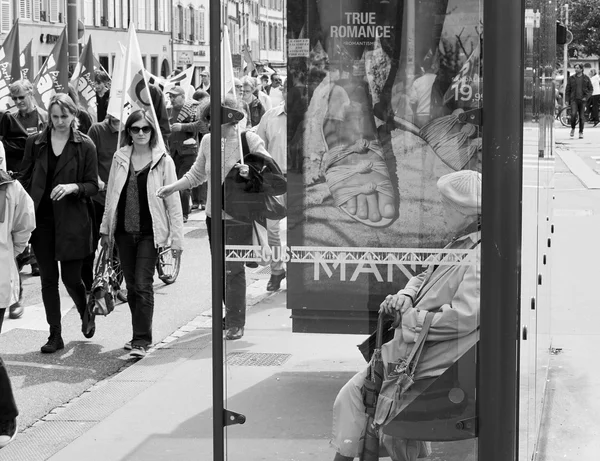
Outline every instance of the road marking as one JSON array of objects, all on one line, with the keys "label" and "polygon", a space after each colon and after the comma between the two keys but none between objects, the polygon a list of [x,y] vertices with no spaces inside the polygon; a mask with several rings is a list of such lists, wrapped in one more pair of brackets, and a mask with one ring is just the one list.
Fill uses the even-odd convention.
[{"label": "road marking", "polygon": [[91,368],[78,367],[50,364],[45,364],[28,362],[16,361],[5,361],[6,364],[12,366],[17,366],[26,367],[47,369],[58,370],[70,371],[79,370],[84,370],[87,372],[96,373],[96,370],[90,369]]}]

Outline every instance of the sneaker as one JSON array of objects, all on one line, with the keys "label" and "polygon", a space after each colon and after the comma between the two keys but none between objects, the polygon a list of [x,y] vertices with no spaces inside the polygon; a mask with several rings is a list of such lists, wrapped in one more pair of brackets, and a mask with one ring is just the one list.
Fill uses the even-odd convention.
[{"label": "sneaker", "polygon": [[12,319],[16,319],[20,318],[23,314],[24,311],[24,307],[18,302],[9,307],[9,318]]},{"label": "sneaker", "polygon": [[579,139],[583,139],[584,136],[582,131],[581,133],[580,131],[579,135]]},{"label": "sneaker", "polygon": [[123,348],[125,350],[132,350],[132,341],[127,341],[129,342],[126,342]]},{"label": "sneaker", "polygon": [[6,447],[9,443],[13,441],[17,434],[18,430],[18,426],[16,417],[15,419],[4,421],[0,420],[0,449]]},{"label": "sneaker", "polygon": [[574,137],[575,131],[576,130],[572,129],[571,128],[570,135],[571,138]]},{"label": "sneaker", "polygon": [[183,217],[183,223],[187,223],[188,221],[188,217],[189,216],[185,215]]},{"label": "sneaker", "polygon": [[191,209],[192,211],[197,210],[199,209],[200,205],[198,203],[194,203],[191,207]]},{"label": "sneaker", "polygon": [[146,356],[147,352],[147,348],[143,346],[133,345],[130,353],[130,357],[133,358],[142,358]]}]

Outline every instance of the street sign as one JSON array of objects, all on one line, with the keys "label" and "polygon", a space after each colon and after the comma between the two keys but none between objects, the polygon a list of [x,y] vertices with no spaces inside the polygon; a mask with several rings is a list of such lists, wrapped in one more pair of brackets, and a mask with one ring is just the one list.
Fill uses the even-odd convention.
[{"label": "street sign", "polygon": [[310,51],[310,39],[288,39],[288,57],[292,58],[293,57],[309,57]]}]

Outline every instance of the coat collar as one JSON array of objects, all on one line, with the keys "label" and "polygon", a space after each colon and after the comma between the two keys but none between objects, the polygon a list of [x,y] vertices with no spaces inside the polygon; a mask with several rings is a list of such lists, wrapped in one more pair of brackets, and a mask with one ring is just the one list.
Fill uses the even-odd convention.
[{"label": "coat collar", "polygon": [[[47,126],[38,137],[35,141],[35,144],[40,145],[44,144],[48,144],[51,128]],[[69,137],[69,142],[81,143],[83,141],[82,134],[77,130],[71,129]]]},{"label": "coat collar", "polygon": [[[129,168],[129,165],[133,148],[132,144],[120,148],[115,154],[115,158],[126,166],[126,168]],[[151,169],[155,168],[161,159],[167,154],[157,146],[152,149],[152,160]]]}]

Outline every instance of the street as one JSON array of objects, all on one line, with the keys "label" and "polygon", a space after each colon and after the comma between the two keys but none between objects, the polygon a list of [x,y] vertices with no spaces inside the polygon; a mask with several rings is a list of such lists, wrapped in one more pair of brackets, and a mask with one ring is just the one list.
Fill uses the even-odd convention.
[{"label": "street", "polygon": [[[39,277],[31,277],[29,266],[24,266],[24,304],[25,310],[22,318],[15,320],[8,319],[8,309],[0,340],[0,350],[10,372],[20,412],[19,418],[21,430],[30,426],[53,409],[66,403],[90,387],[131,364],[127,351],[123,350],[123,345],[131,337],[131,316],[127,303],[120,303],[108,317],[96,317],[96,333],[92,339],[85,339],[80,331],[81,324],[79,316],[62,283],[60,285],[63,320],[63,334],[65,349],[53,354],[41,354],[39,349],[49,335],[42,302]],[[155,305],[153,329],[154,342],[158,343],[202,312],[210,308],[210,254],[204,221],[190,220],[185,226],[185,245],[180,273],[174,285],[165,285],[155,276]],[[204,219],[202,211],[192,216],[198,219]]]}]

